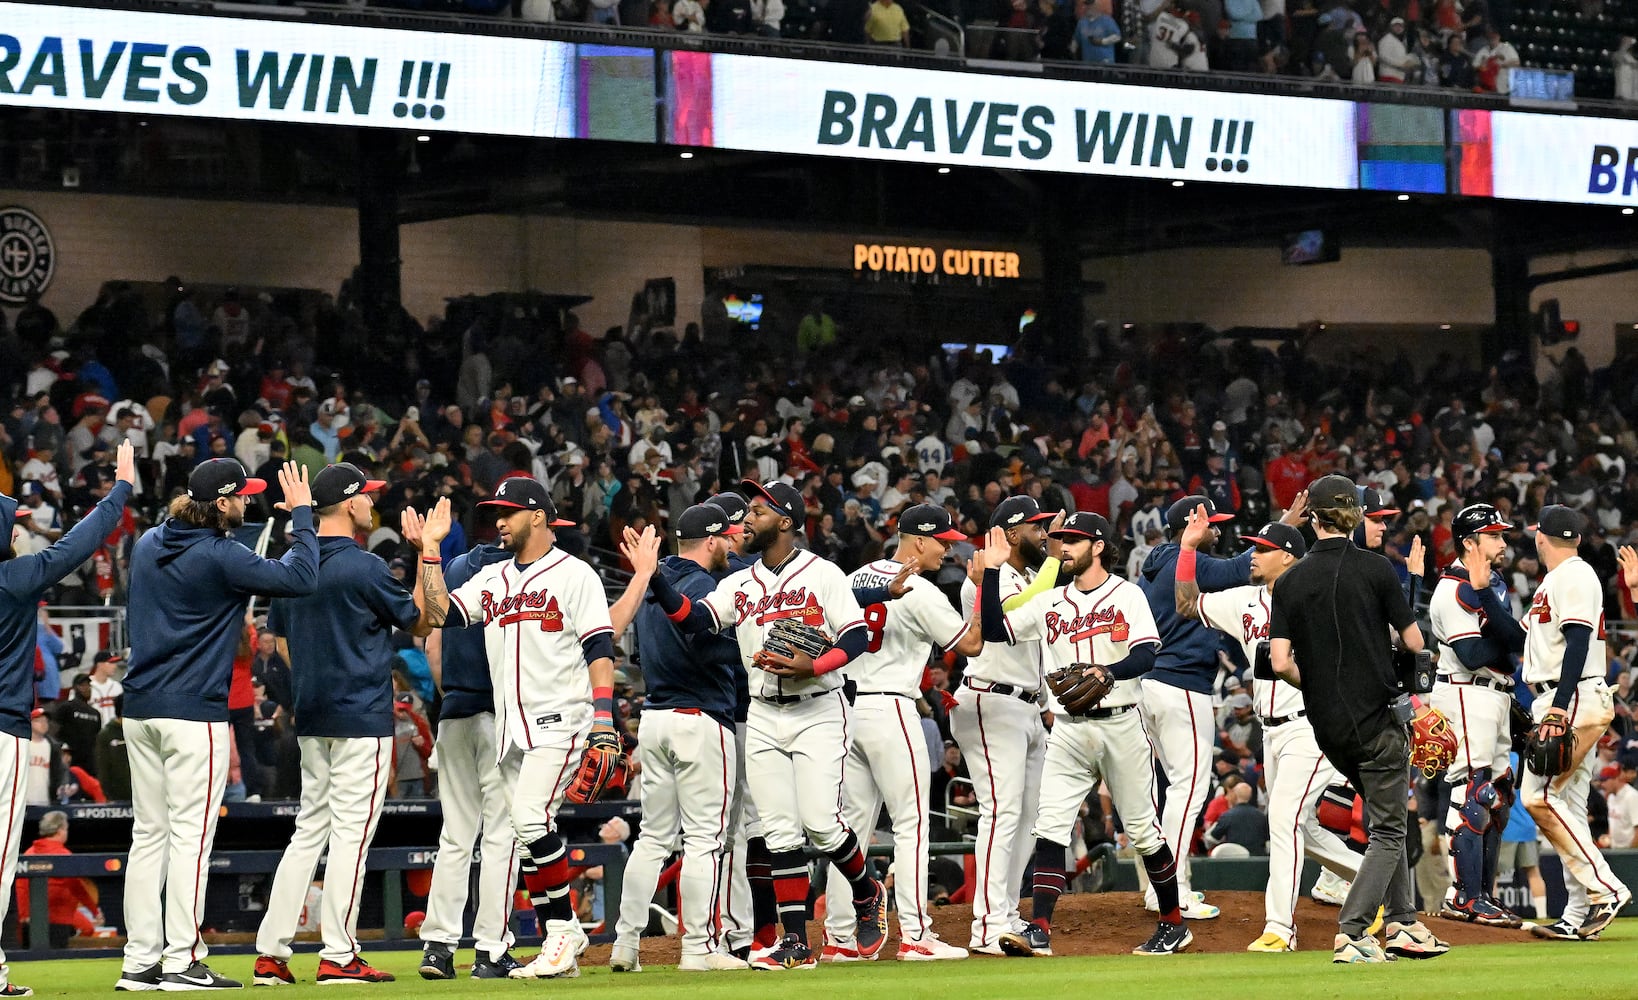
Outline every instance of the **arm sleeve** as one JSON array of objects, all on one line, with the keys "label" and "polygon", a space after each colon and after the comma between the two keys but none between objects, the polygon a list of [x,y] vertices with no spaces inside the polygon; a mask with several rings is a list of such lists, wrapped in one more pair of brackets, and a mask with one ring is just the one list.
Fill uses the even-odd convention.
[{"label": "arm sleeve", "polygon": [[574,560],[575,576],[573,622],[579,634],[587,665],[602,657],[613,658],[613,627],[606,597],[595,571],[585,562]]},{"label": "arm sleeve", "polygon": [[720,623],[713,608],[714,590],[712,597],[696,602],[679,593],[661,573],[655,572],[650,579],[649,590],[668,618],[684,633],[691,633],[720,630]]},{"label": "arm sleeve", "polygon": [[1160,643],[1156,640],[1129,648],[1127,657],[1116,663],[1108,666],[1117,680],[1130,680],[1140,677],[1152,669]]},{"label": "arm sleeve", "polygon": [[307,596],[315,590],[319,559],[319,551],[311,506],[297,507],[290,517],[294,540],[289,550],[278,560],[264,559],[239,543],[231,543],[222,550],[225,554],[223,564],[228,586],[242,593],[281,597]]},{"label": "arm sleeve", "polygon": [[1012,611],[1026,604],[1036,596],[1053,589],[1056,585],[1061,567],[1061,563],[1058,559],[1048,558],[1042,564],[1035,577],[1025,589],[1003,601],[1003,610]]},{"label": "arm sleeve", "polygon": [[1494,591],[1487,587],[1474,592],[1485,615],[1483,630],[1485,637],[1513,654],[1522,653],[1526,638],[1525,631]]},{"label": "arm sleeve", "polygon": [[1006,623],[1006,613],[1003,609],[1000,593],[1000,571],[996,569],[985,569],[980,587],[980,624],[982,633],[986,641],[1011,643],[1012,639]]},{"label": "arm sleeve", "polygon": [[1224,559],[1203,555],[1197,556],[1196,579],[1200,590],[1204,592],[1224,590],[1249,584],[1251,580],[1251,568],[1252,550],[1248,550],[1232,559]]},{"label": "arm sleeve", "polygon": [[1455,653],[1465,667],[1471,670],[1490,668],[1506,673],[1511,673],[1511,665],[1505,647],[1486,636],[1480,635],[1451,640],[1447,644]]},{"label": "arm sleeve", "polygon": [[[72,529],[44,551],[15,559],[0,565],[0,584],[13,593],[29,599],[59,582],[70,572],[90,558],[116,526],[131,492],[131,486],[117,481],[108,494]],[[9,546],[9,535],[3,542]]]},{"label": "arm sleeve", "polygon": [[1567,622],[1561,627],[1566,642],[1559,681],[1554,693],[1553,704],[1555,708],[1567,711],[1581,677],[1589,649],[1592,631],[1589,625]]},{"label": "arm sleeve", "polygon": [[887,604],[893,599],[887,586],[865,588],[852,588],[852,593],[856,602],[862,607],[867,607],[873,604]]}]

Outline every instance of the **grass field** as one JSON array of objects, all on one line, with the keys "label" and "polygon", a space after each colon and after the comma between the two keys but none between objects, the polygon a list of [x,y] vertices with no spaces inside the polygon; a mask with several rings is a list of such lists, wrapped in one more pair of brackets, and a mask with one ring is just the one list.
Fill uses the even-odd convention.
[{"label": "grass field", "polygon": [[[1132,956],[1014,960],[974,958],[959,962],[918,964],[894,962],[822,968],[811,972],[683,974],[666,967],[646,967],[642,974],[614,976],[603,966],[587,966],[576,980],[529,982],[470,981],[426,982],[417,976],[418,952],[375,952],[373,963],[400,976],[398,983],[349,989],[374,995],[465,998],[528,993],[566,999],[619,996],[624,1000],[671,1000],[683,992],[692,1000],[745,1000],[771,996],[791,1000],[967,1000],[971,998],[1017,998],[1023,1000],[1073,996],[1094,1000],[1196,998],[1203,1000],[1290,1000],[1294,998],[1504,998],[1599,1000],[1638,997],[1638,919],[1617,921],[1597,943],[1468,945],[1435,960],[1368,967],[1331,966],[1328,950],[1282,955],[1222,954],[1149,959]],[[19,963],[12,967],[12,980],[32,987],[38,995],[111,994],[119,963],[111,959]],[[312,993],[316,955],[300,953],[291,964],[302,983],[279,994]],[[221,956],[211,964],[222,973],[249,981],[253,957]],[[460,952],[456,961],[470,962],[470,952]]]}]

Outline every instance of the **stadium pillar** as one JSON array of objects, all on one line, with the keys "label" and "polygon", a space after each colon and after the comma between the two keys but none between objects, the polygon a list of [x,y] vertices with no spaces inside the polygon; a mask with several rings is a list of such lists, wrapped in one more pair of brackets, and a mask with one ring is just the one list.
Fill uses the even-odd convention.
[{"label": "stadium pillar", "polygon": [[361,129],[357,131],[358,153],[358,216],[360,263],[357,294],[367,330],[373,335],[395,328],[401,314],[401,268],[399,226],[399,186],[403,167],[400,135],[389,130]]},{"label": "stadium pillar", "polygon": [[1084,307],[1082,296],[1082,257],[1078,235],[1080,192],[1085,179],[1073,176],[1046,175],[1034,178],[1038,186],[1037,213],[1042,265],[1041,328],[1045,347],[1061,360],[1079,359],[1081,352]]},{"label": "stadium pillar", "polygon": [[1529,253],[1526,247],[1528,233],[1522,231],[1515,217],[1515,207],[1502,202],[1491,205],[1492,231],[1491,247],[1494,321],[1494,329],[1483,350],[1485,364],[1496,364],[1508,350],[1518,350],[1523,358],[1533,357],[1530,340],[1531,318],[1530,298],[1532,286],[1529,280]]}]

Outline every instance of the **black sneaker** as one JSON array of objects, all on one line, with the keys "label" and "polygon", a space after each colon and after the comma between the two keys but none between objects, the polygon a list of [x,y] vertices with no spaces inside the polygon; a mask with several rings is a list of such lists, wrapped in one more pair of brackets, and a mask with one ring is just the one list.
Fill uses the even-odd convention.
[{"label": "black sneaker", "polygon": [[13,983],[9,983],[5,986],[0,988],[0,998],[15,997],[25,997],[32,996],[34,992],[30,988]]},{"label": "black sneaker", "polygon": [[739,948],[731,949],[730,952],[734,957],[749,963],[751,956],[751,946],[747,945]]},{"label": "black sneaker", "polygon": [[861,959],[874,959],[881,950],[887,938],[886,913],[887,909],[887,898],[883,884],[873,880],[874,894],[870,900],[862,905],[856,904],[857,927],[856,932],[856,943]]},{"label": "black sneaker", "polygon": [[1602,902],[1590,904],[1587,917],[1576,931],[1577,936],[1582,939],[1589,939],[1597,935],[1611,923],[1631,899],[1630,893],[1623,893]]},{"label": "black sneaker", "polygon": [[1577,941],[1581,939],[1577,932],[1576,926],[1562,919],[1546,924],[1537,924],[1530,929],[1530,933],[1540,939],[1567,941]]},{"label": "black sneaker", "polygon": [[157,963],[147,969],[138,971],[126,971],[122,970],[121,975],[115,986],[116,991],[159,991],[162,977],[162,967]]},{"label": "black sneaker", "polygon": [[162,975],[158,987],[162,991],[185,991],[227,989],[243,989],[243,983],[222,976],[212,970],[202,962],[196,961],[179,973],[167,973]]},{"label": "black sneaker", "polygon": [[476,956],[469,977],[476,979],[508,979],[512,970],[520,968],[522,964],[507,951],[493,959],[484,958],[481,952]]},{"label": "black sneaker", "polygon": [[425,947],[418,972],[424,980],[449,980],[455,978],[452,948],[442,943],[430,943]]},{"label": "black sneaker", "polygon": [[998,942],[1003,952],[1010,956],[1019,957],[1051,956],[1050,931],[1039,923],[1032,922],[1019,932],[1011,932],[1000,935]]},{"label": "black sneaker", "polygon": [[1169,955],[1181,953],[1193,942],[1193,935],[1185,923],[1175,924],[1160,922],[1149,940],[1133,949],[1133,954],[1144,955]]},{"label": "black sneaker", "polygon": [[808,945],[794,934],[786,934],[770,957],[774,965],[783,970],[813,969],[817,967],[817,960]]}]

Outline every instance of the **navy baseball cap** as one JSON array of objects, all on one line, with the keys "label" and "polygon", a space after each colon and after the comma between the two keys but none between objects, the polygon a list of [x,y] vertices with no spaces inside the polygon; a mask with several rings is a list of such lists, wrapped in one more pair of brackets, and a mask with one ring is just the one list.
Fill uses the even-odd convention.
[{"label": "navy baseball cap", "polygon": [[705,502],[716,506],[724,512],[730,523],[737,525],[742,524],[748,512],[748,505],[744,497],[736,493],[724,492],[713,495]]},{"label": "navy baseball cap", "polygon": [[730,536],[742,534],[743,529],[739,524],[732,522],[723,509],[715,504],[707,502],[691,506],[684,511],[678,520],[676,532],[678,538],[686,540],[704,538],[714,536]]},{"label": "navy baseball cap", "polygon": [[238,460],[230,458],[217,458],[204,461],[194,469],[189,478],[187,490],[188,497],[196,501],[208,501],[220,497],[253,495],[262,493],[268,487],[265,480],[247,477],[244,469]]},{"label": "navy baseball cap", "polygon": [[748,499],[759,499],[781,514],[791,519],[793,529],[801,529],[805,522],[805,504],[800,492],[788,484],[775,480],[764,484],[748,479],[739,484]]},{"label": "navy baseball cap", "polygon": [[1011,496],[1002,501],[992,513],[989,526],[1008,529],[1027,523],[1052,520],[1055,515],[1049,512],[1043,512],[1034,498],[1027,495]]},{"label": "navy baseball cap", "polygon": [[1529,527],[1540,534],[1559,539],[1571,539],[1580,537],[1586,529],[1587,520],[1584,515],[1570,507],[1555,504],[1543,507],[1537,523]]},{"label": "navy baseball cap", "polygon": [[1219,513],[1210,499],[1202,495],[1193,495],[1181,499],[1173,503],[1167,510],[1166,521],[1169,528],[1174,531],[1179,530],[1186,526],[1189,515],[1199,506],[1205,507],[1209,522],[1214,524],[1232,520],[1235,515],[1226,513]]},{"label": "navy baseball cap", "polygon": [[28,508],[21,507],[18,500],[4,494],[0,494],[0,552],[10,551],[12,536],[12,528],[17,518],[31,515],[32,511]]},{"label": "navy baseball cap", "polygon": [[557,516],[555,505],[545,487],[533,478],[517,476],[503,479],[496,485],[495,492],[490,498],[480,502],[479,507],[486,506],[512,510],[542,510],[546,513],[548,525],[552,527],[573,527],[574,522],[561,519]]},{"label": "navy baseball cap", "polygon": [[317,510],[343,503],[354,496],[378,491],[389,485],[384,481],[371,480],[353,464],[344,462],[330,465],[321,470],[311,482],[312,503]]},{"label": "navy baseball cap", "polygon": [[1111,536],[1112,531],[1107,519],[1095,513],[1089,512],[1076,512],[1067,515],[1062,525],[1057,530],[1048,532],[1051,537],[1062,540],[1086,539],[1107,541]]},{"label": "navy baseball cap", "polygon": [[954,526],[949,512],[942,507],[929,504],[918,504],[906,509],[901,513],[898,524],[899,535],[928,537],[951,542],[967,540],[967,536]]},{"label": "navy baseball cap", "polygon": [[1399,515],[1400,509],[1390,507],[1380,491],[1367,487],[1358,487],[1358,493],[1364,516],[1369,518],[1384,519]]},{"label": "navy baseball cap", "polygon": [[1306,545],[1302,535],[1296,528],[1281,522],[1273,522],[1266,525],[1254,535],[1245,536],[1242,540],[1247,543],[1265,549],[1284,551],[1299,559],[1305,555]]}]

